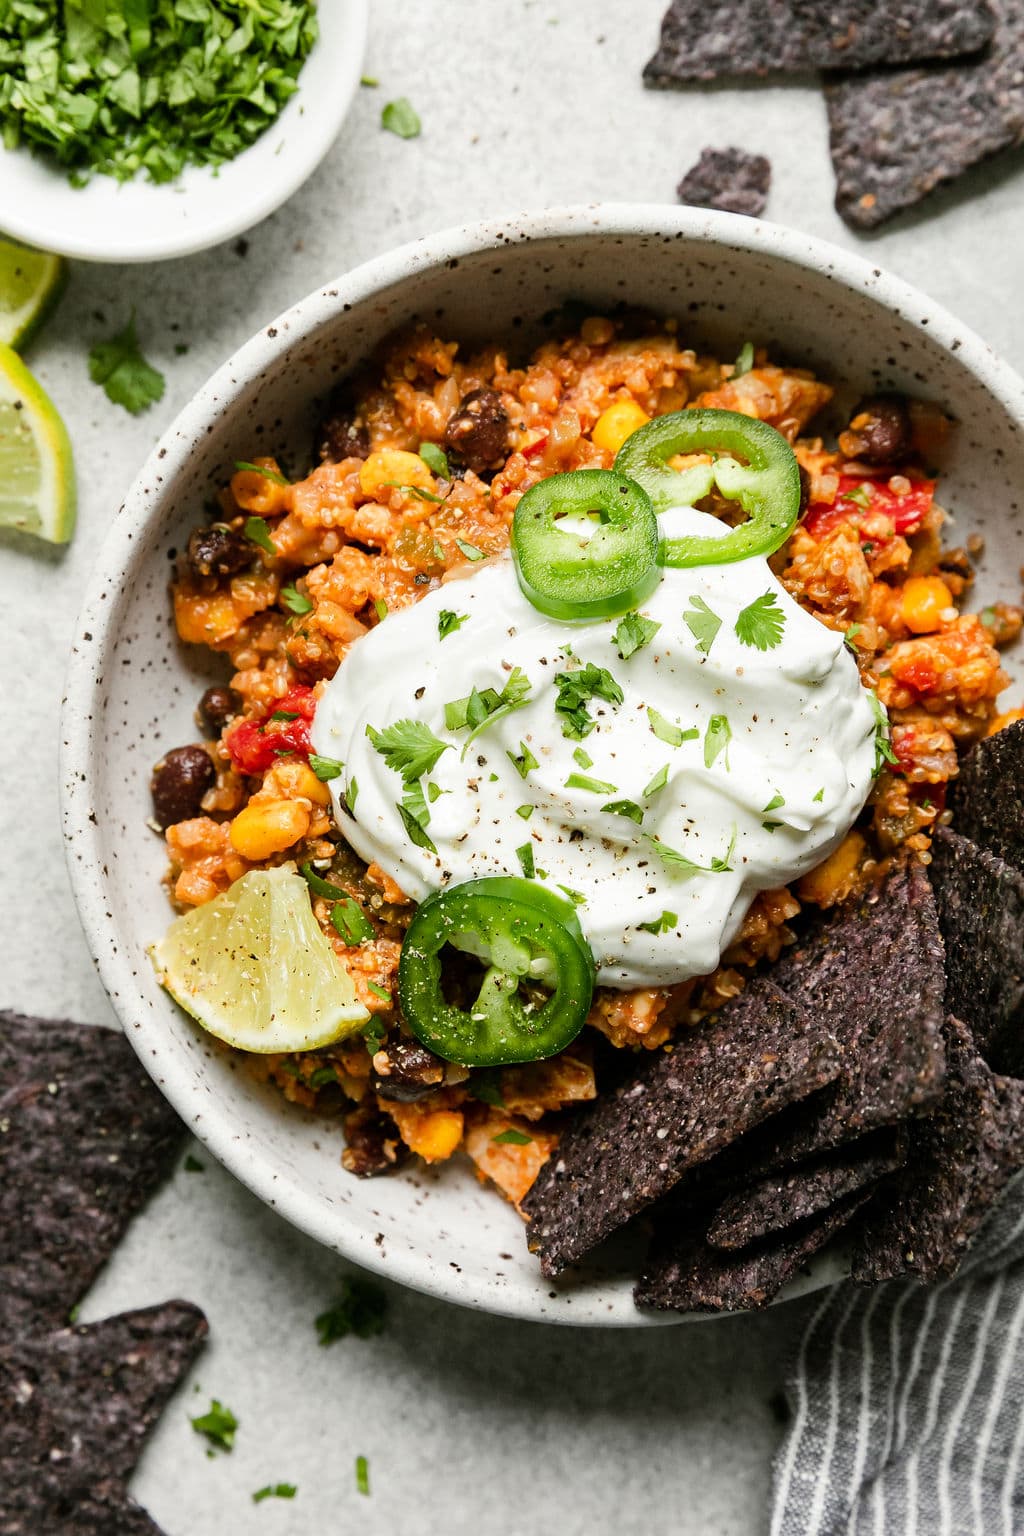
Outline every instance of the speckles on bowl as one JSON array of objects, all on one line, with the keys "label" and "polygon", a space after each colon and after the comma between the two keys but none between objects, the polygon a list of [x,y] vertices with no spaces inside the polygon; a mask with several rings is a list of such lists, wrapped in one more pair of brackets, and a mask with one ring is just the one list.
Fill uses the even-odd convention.
[{"label": "speckles on bowl", "polygon": [[[394,327],[425,314],[470,346],[502,331],[521,353],[549,332],[554,313],[570,293],[601,309],[620,300],[679,316],[687,336],[734,354],[748,337],[779,341],[790,359],[843,378],[843,398],[882,386],[917,389],[950,405],[961,421],[942,492],[965,532],[979,528],[989,545],[984,597],[1016,597],[1022,532],[1016,487],[1024,481],[1024,385],[960,325],[875,267],[768,224],[681,208],[595,208],[518,218],[447,235],[382,257],[308,298],[258,334],[220,370],[165,436],[129,495],[99,559],[100,578],[86,606],[71,665],[63,723],[64,817],[73,887],[100,974],[145,1065],[212,1152],[268,1203],[313,1236],[370,1268],[449,1299],[523,1317],[606,1325],[637,1323],[628,1276],[635,1255],[615,1255],[550,1291],[526,1251],[519,1218],[461,1167],[425,1170],[368,1183],[351,1179],[340,1167],[340,1136],[330,1124],[296,1112],[207,1042],[161,991],[144,953],[170,918],[160,882],[164,847],[148,828],[148,768],[160,739],[190,738],[196,699],[214,675],[172,637],[165,594],[168,568],[218,481],[260,441],[298,470],[307,463],[313,402]],[[800,1287],[839,1275],[834,1261]]]}]

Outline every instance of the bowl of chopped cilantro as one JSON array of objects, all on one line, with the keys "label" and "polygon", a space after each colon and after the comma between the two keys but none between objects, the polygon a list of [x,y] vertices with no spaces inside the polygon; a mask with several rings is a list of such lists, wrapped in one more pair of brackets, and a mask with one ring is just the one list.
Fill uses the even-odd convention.
[{"label": "bowl of chopped cilantro", "polygon": [[359,84],[367,25],[367,0],[260,0],[149,0],[141,6],[128,0],[12,0],[0,8],[0,201],[4,231],[35,246],[88,260],[124,262],[158,260],[188,254],[232,237],[270,214],[308,178],[334,141]]}]

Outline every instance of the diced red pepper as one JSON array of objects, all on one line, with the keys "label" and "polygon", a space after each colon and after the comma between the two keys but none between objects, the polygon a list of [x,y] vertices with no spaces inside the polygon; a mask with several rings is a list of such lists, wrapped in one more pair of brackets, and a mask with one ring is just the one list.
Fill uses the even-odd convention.
[{"label": "diced red pepper", "polygon": [[[890,489],[888,480],[840,475],[836,499],[831,503],[812,503],[802,521],[810,535],[821,542],[842,522],[849,522],[859,529],[865,517],[880,514],[892,520],[896,534],[905,535],[917,532],[933,501],[936,482],[929,480],[912,481],[908,492],[900,496]],[[870,543],[876,538],[876,534],[861,532],[861,537]]]},{"label": "diced red pepper", "polygon": [[891,734],[892,753],[899,762],[891,765],[896,772],[909,773],[915,765],[914,749],[915,733],[912,727],[895,727]]},{"label": "diced red pepper", "polygon": [[244,718],[230,727],[224,739],[234,766],[241,774],[252,775],[266,772],[280,756],[297,756],[307,760],[311,752],[310,725],[315,713],[316,700],[311,688],[297,684],[272,704],[263,717]]},{"label": "diced red pepper", "polygon": [[547,444],[549,439],[549,433],[543,433],[540,437],[521,448],[520,452],[525,459],[530,459],[537,456],[543,451]]}]

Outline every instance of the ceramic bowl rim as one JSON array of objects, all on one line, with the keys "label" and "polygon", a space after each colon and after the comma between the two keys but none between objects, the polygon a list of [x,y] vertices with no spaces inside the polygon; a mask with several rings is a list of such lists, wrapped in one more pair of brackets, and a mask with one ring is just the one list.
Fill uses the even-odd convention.
[{"label": "ceramic bowl rim", "polygon": [[[259,1197],[306,1234],[372,1271],[436,1297],[503,1315],[537,1321],[537,1314],[512,1286],[495,1293],[468,1273],[433,1267],[413,1253],[382,1256],[370,1234],[338,1227],[337,1215],[308,1192],[277,1178],[272,1160],[237,1139],[228,1117],[212,1115],[192,1068],[178,1062],[158,1027],[129,1025],[149,1010],[133,1008],[136,989],[129,955],[111,943],[104,896],[101,828],[89,817],[92,807],[92,719],[101,705],[102,659],[116,639],[111,629],[116,606],[102,595],[123,581],[135,562],[139,532],[204,435],[209,421],[231,410],[236,399],[269,366],[281,363],[281,348],[298,349],[338,314],[427,269],[524,241],[627,238],[686,239],[767,256],[829,278],[927,332],[1003,405],[1011,422],[1024,427],[1024,382],[991,348],[940,305],[874,263],[802,232],[734,215],[649,204],[571,205],[487,219],[444,230],[377,256],[297,302],[243,344],[183,408],[147,458],[104,541],[89,580],[75,636],[88,632],[92,642],[83,647],[77,638],[69,663],[61,717],[60,780],[65,849],[74,899],[100,978],[143,1065],[189,1124],[201,1108],[201,1138],[214,1156]],[[601,1325],[601,1313],[576,1314],[566,1307],[542,1320]],[[840,1278],[835,1266],[796,1288],[807,1291]],[[636,1314],[635,1325],[680,1319]],[[632,1320],[607,1318],[605,1324],[628,1325]]]}]

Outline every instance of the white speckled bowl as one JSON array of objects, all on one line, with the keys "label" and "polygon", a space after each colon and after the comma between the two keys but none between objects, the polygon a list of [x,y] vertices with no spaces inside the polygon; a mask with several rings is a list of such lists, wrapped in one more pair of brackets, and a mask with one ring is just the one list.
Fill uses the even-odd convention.
[{"label": "white speckled bowl", "polygon": [[[104,546],[77,632],[64,707],[62,771],[67,852],[78,906],[103,982],[144,1065],[201,1141],[253,1191],[304,1231],[363,1265],[442,1298],[521,1318],[608,1325],[651,1323],[632,1307],[628,1266],[612,1257],[556,1286],[543,1282],[513,1211],[461,1166],[361,1182],[342,1172],[338,1128],[285,1104],[211,1046],[157,985],[145,953],[171,917],[162,887],[163,845],[147,827],[149,767],[165,749],[195,738],[193,707],[207,680],[200,657],[175,642],[166,587],[172,558],[236,459],[281,449],[297,464],[306,459],[316,400],[398,324],[420,316],[446,335],[473,340],[500,334],[518,349],[543,332],[543,316],[568,296],[608,308],[624,300],[679,316],[685,331],[733,356],[748,337],[844,385],[844,397],[883,386],[942,400],[962,421],[941,489],[944,504],[957,510],[961,534],[979,529],[988,541],[979,586],[986,598],[1017,598],[1024,551],[1024,384],[988,348],[928,299],[869,264],[796,232],[738,217],[662,206],[605,206],[523,215],[444,233],[376,259],[303,300],[247,343],[208,383],[171,427],[136,481]],[[798,1289],[826,1283],[841,1274],[841,1255],[825,1256]]]}]

